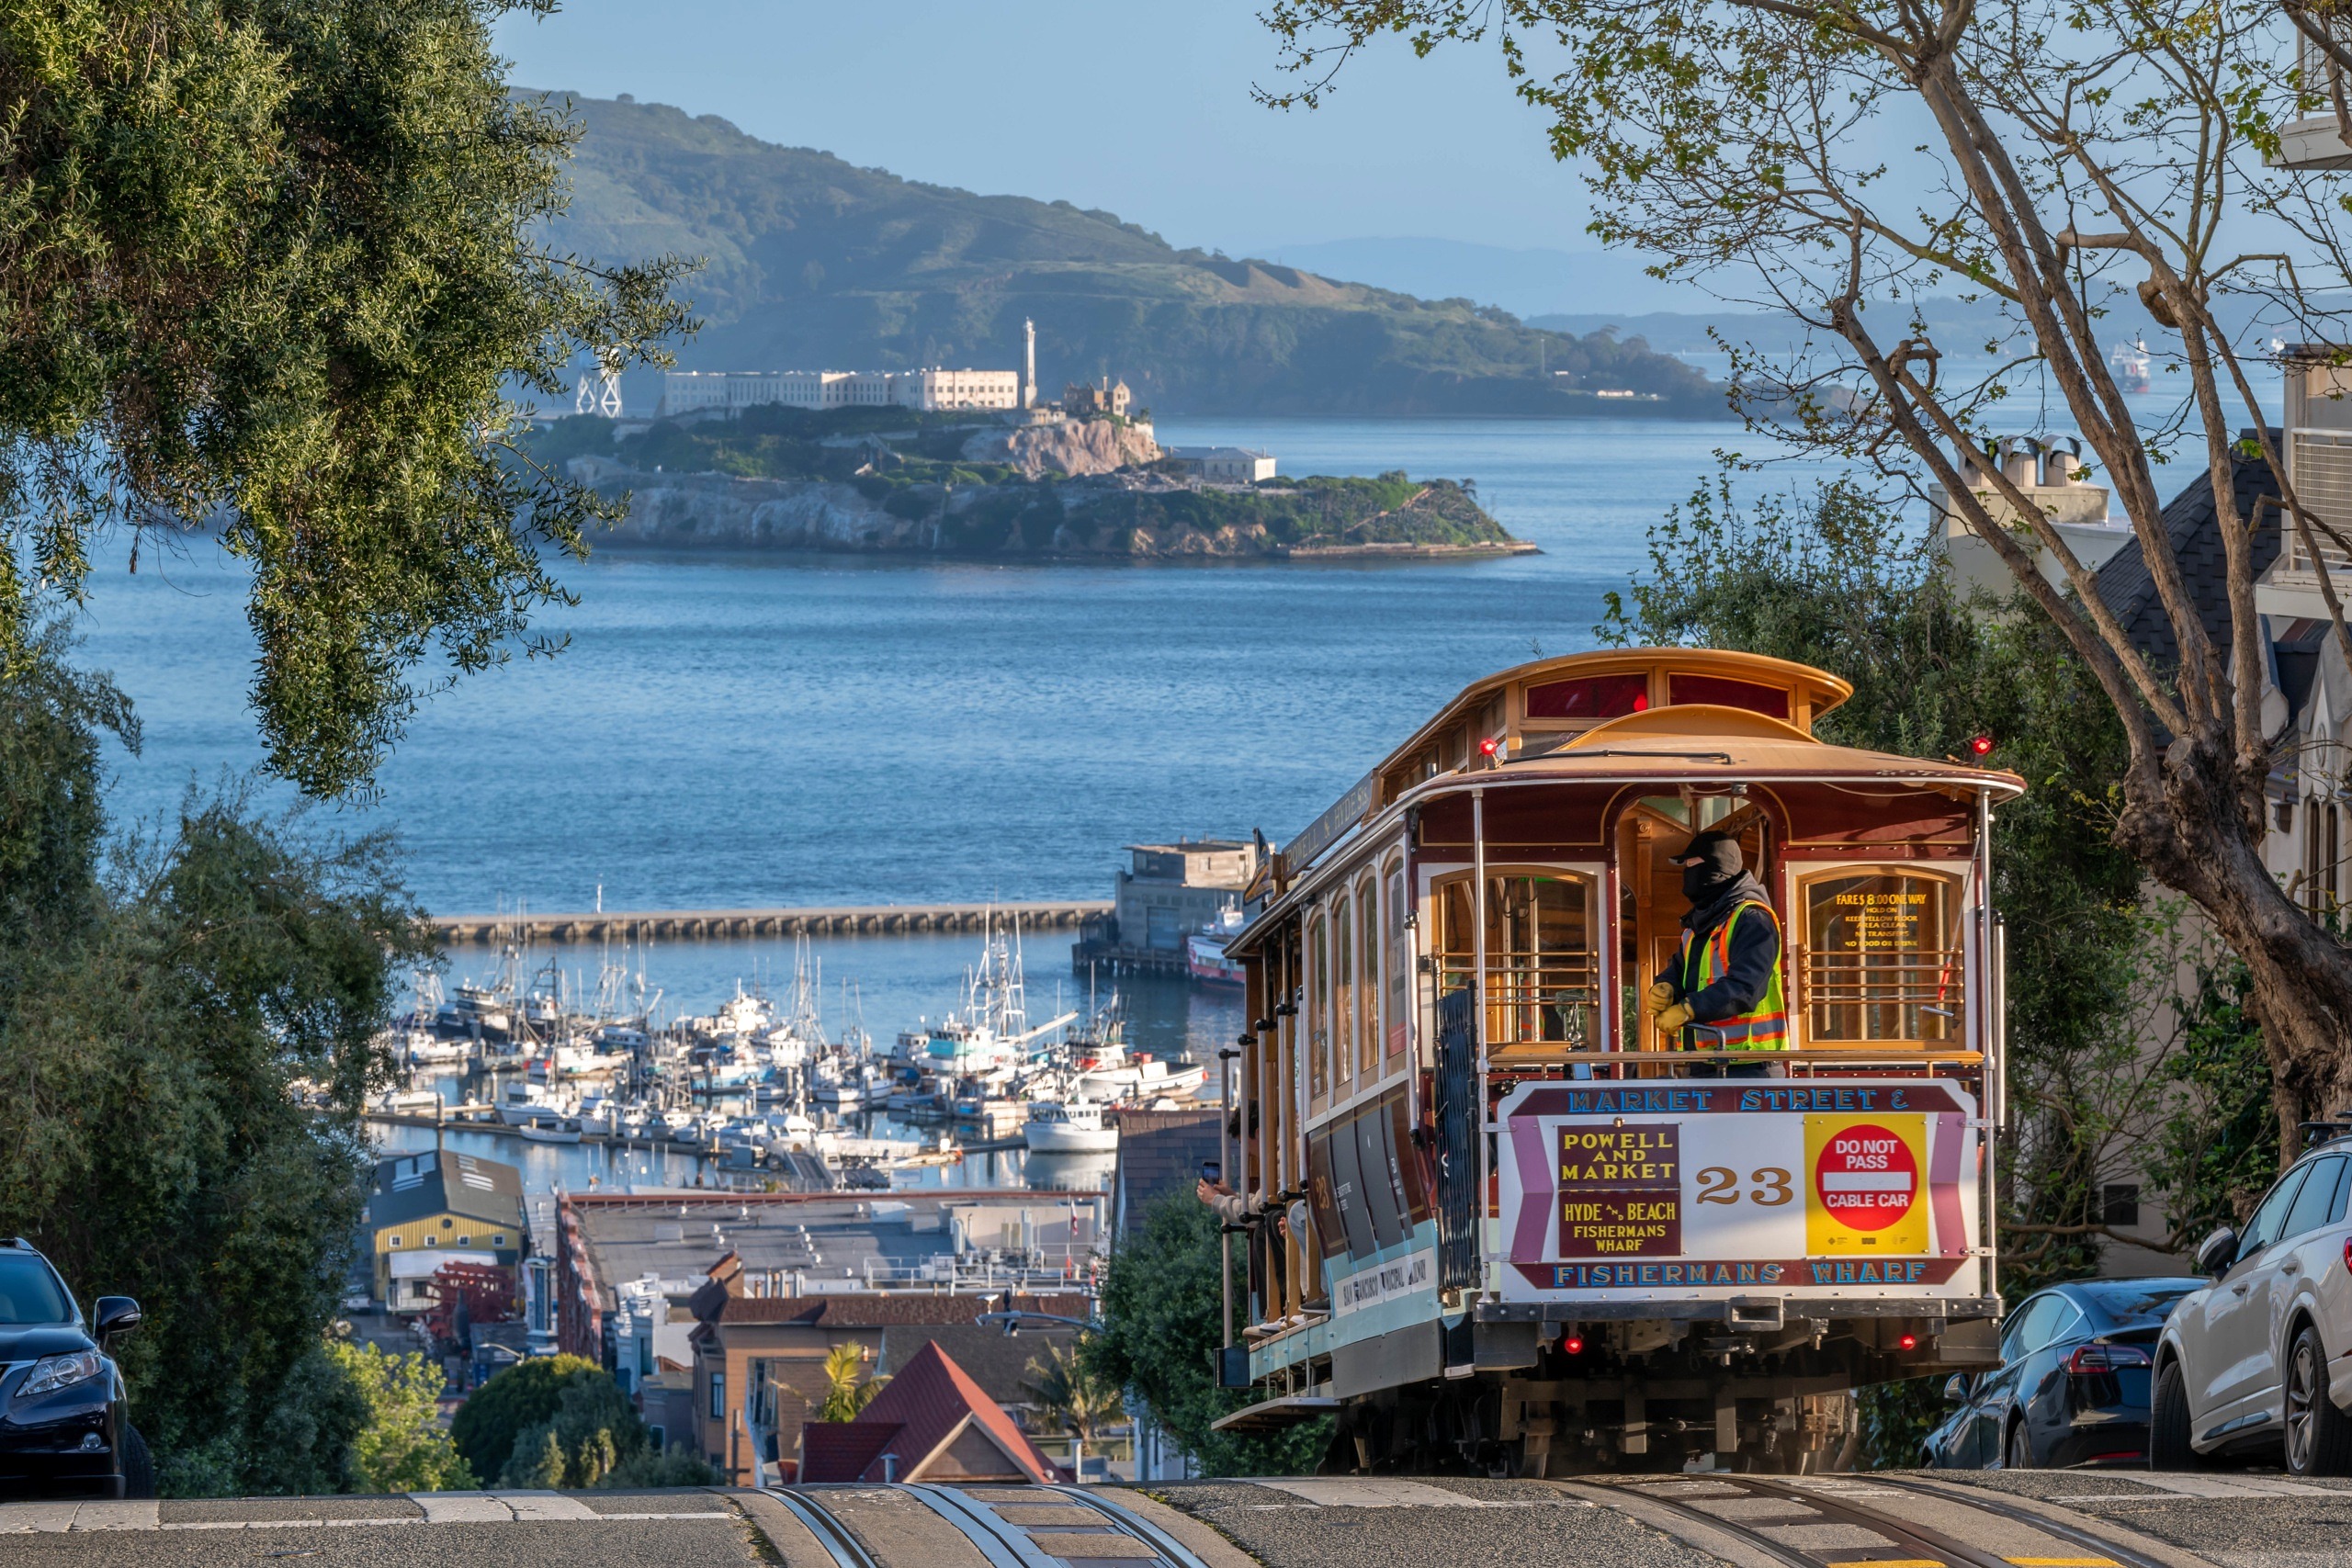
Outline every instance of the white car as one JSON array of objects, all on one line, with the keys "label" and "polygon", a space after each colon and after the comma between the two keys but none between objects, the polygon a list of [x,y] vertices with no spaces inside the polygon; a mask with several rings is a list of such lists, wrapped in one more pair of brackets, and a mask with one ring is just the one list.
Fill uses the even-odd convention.
[{"label": "white car", "polygon": [[2213,1281],[2183,1299],[2166,1322],[2157,1348],[2149,1447],[2152,1469],[2189,1470],[2211,1456],[2282,1447],[2287,1469],[2296,1475],[2352,1474],[2352,1137],[2340,1137],[2307,1152],[2278,1180],[2240,1231],[2223,1226],[2199,1248],[2197,1267]]}]

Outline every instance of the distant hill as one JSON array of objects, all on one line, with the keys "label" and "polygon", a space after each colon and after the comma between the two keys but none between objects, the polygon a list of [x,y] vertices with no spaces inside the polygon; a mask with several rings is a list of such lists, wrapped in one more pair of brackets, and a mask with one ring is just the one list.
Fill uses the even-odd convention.
[{"label": "distant hill", "polygon": [[1715,301],[1693,284],[1656,279],[1645,272],[1650,259],[1629,251],[1568,251],[1553,248],[1510,248],[1435,237],[1405,236],[1363,238],[1271,246],[1269,259],[1307,269],[1329,277],[1372,285],[1430,299],[1463,297],[1513,312],[1529,325],[1552,325],[1538,319],[1549,314],[1612,310],[1621,313],[1705,310]]},{"label": "distant hill", "polygon": [[573,165],[574,197],[554,237],[581,254],[626,261],[667,252],[707,259],[683,289],[707,324],[677,355],[685,369],[1016,365],[1023,317],[1037,321],[1041,391],[1054,398],[1067,380],[1120,376],[1155,412],[1422,413],[1639,413],[1723,417],[1723,391],[1679,361],[1598,334],[1579,337],[1532,329],[1501,310],[1334,281],[1294,267],[1181,249],[1107,211],[922,184],[817,152],[763,143],[715,116],[692,117],[669,106],[572,98],[585,131]]}]

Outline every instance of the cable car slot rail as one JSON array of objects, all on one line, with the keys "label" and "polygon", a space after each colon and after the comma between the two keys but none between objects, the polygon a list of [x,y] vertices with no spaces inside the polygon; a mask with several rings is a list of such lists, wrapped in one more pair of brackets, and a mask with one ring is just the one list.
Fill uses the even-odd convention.
[{"label": "cable car slot rail", "polygon": [[[1738,1473],[1702,1472],[1684,1476],[1589,1482],[1597,1491],[1620,1493],[1668,1509],[1736,1539],[1793,1568],[2155,1568],[2165,1564],[2066,1525],[1987,1499],[1871,1477],[1825,1477],[1794,1483]],[[1966,1542],[1932,1527],[1898,1517],[1865,1500],[1904,1501],[1930,1498],[1986,1514],[2049,1540],[2048,1550],[1998,1553]]]},{"label": "cable car slot rail", "polygon": [[809,1494],[772,1487],[763,1489],[764,1495],[781,1504],[809,1530],[838,1568],[879,1568],[878,1564],[854,1534],[842,1523],[825,1511]]},{"label": "cable car slot rail", "polygon": [[[1069,1564],[1116,1559],[1121,1568],[1208,1568],[1203,1561],[1162,1529],[1119,1505],[1077,1486],[1022,1487],[1008,1485],[958,1489],[920,1483],[902,1487],[964,1534],[993,1568],[1065,1568]],[[1089,1547],[1112,1540],[1119,1549],[1094,1552]],[[1152,1555],[1136,1556],[1127,1542],[1141,1543]],[[1092,1517],[1087,1521],[1068,1517],[1081,1511]],[[1047,1512],[1058,1517],[1048,1521],[1035,1516]]]}]

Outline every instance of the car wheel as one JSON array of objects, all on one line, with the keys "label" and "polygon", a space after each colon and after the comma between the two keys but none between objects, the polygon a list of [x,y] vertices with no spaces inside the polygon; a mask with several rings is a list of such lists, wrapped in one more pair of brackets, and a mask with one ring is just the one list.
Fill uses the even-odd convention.
[{"label": "car wheel", "polygon": [[2202,1467],[2201,1458],[2191,1445],[2190,1415],[2183,1374],[2178,1360],[2167,1360],[2158,1371],[2153,1393],[2148,1444],[2150,1469],[2161,1472],[2192,1471]]},{"label": "car wheel", "polygon": [[2021,1418],[2012,1424],[2005,1448],[2004,1467],[2010,1470],[2028,1470],[2034,1467],[2031,1443],[2024,1420]]},{"label": "car wheel", "polygon": [[2289,1353],[2284,1382],[2284,1427],[2286,1469],[2296,1476],[2352,1474],[2352,1418],[2335,1406],[2330,1393],[2324,1351],[2315,1327],[2306,1324],[2299,1331]]},{"label": "car wheel", "polygon": [[156,1485],[151,1453],[143,1437],[134,1426],[125,1420],[121,1429],[121,1465],[124,1481],[124,1497],[130,1499],[150,1499],[156,1496]]}]

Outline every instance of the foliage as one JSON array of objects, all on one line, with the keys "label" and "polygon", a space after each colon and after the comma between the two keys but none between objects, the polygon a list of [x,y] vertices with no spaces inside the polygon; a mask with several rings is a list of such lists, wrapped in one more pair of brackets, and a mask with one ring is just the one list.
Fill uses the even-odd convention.
[{"label": "foliage", "polygon": [[2192,1247],[2220,1225],[2240,1225],[2281,1167],[2278,1123],[2272,1112],[2272,1085],[2261,1032],[2247,1010],[2248,978],[2243,963],[2225,956],[2211,956],[2196,966],[2197,990],[2180,1003],[2180,1044],[2166,1059],[2165,1075],[2177,1092],[2177,1108],[2160,1131],[2148,1161],[2151,1180],[2161,1193],[2178,1242]]},{"label": "foliage", "polygon": [[[699,365],[790,364],[881,368],[1016,363],[1024,317],[1036,321],[1042,392],[1109,373],[1127,380],[1139,402],[1174,410],[1319,413],[1531,413],[1723,415],[1722,390],[1678,361],[1608,337],[1544,333],[1465,300],[1432,301],[1305,274],[1283,265],[1176,249],[1142,227],[1067,203],[976,194],[899,179],[820,152],[759,142],[718,118],[663,106],[580,99],[579,193],[555,232],[584,253],[620,257],[662,252],[708,258],[694,282],[695,308],[707,321],[694,355]],[[1654,391],[1659,403],[1564,394],[1564,387]]]},{"label": "foliage", "polygon": [[439,1428],[436,1405],[445,1381],[442,1370],[420,1351],[388,1356],[373,1344],[361,1347],[340,1341],[325,1346],[325,1359],[344,1375],[364,1407],[367,1417],[350,1443],[347,1489],[367,1494],[472,1489],[476,1483],[474,1472],[458,1451],[449,1435]]},{"label": "foliage", "polygon": [[574,1377],[602,1373],[595,1362],[576,1355],[528,1359],[500,1370],[470,1394],[452,1420],[451,1435],[457,1449],[478,1476],[495,1479],[505,1467],[520,1432],[549,1422],[558,1411],[563,1388]]},{"label": "foliage", "polygon": [[451,1437],[469,1464],[501,1485],[553,1489],[712,1483],[712,1472],[699,1459],[681,1450],[658,1450],[630,1401],[611,1375],[585,1358],[563,1355],[527,1359],[497,1372],[468,1399],[452,1424]]},{"label": "foliage", "polygon": [[1090,1363],[1083,1339],[1074,1349],[1048,1342],[1044,1359],[1030,1358],[1023,1388],[1035,1403],[1045,1418],[1081,1439],[1091,1441],[1106,1427],[1124,1417],[1124,1404],[1119,1385],[1101,1375]]},{"label": "foliage", "polygon": [[1083,1339],[1080,1355],[1089,1373],[1129,1393],[1206,1473],[1213,1475],[1289,1474],[1312,1471],[1329,1443],[1329,1422],[1306,1423],[1271,1438],[1211,1431],[1210,1423],[1250,1402],[1248,1392],[1218,1388],[1215,1362],[1221,1339],[1219,1226],[1215,1215],[1188,1192],[1179,1192],[1153,1203],[1114,1251],[1105,1274],[1102,1295],[1102,1330]]},{"label": "foliage", "polygon": [[543,102],[509,95],[491,28],[507,12],[552,10],[547,0],[96,0],[76,6],[13,6],[1,17],[0,272],[8,279],[0,340],[0,663],[17,673],[44,604],[79,601],[100,529],[170,535],[209,529],[253,568],[247,615],[258,644],[253,694],[274,768],[315,795],[362,790],[421,693],[414,669],[431,657],[469,672],[504,657],[537,606],[564,597],[541,552],[581,552],[586,525],[613,509],[559,477],[508,460],[515,424],[501,388],[514,380],[553,394],[580,354],[618,366],[684,319],[666,295],[676,264],[597,269],[549,248],[545,224],[566,202],[563,170],[575,129]]},{"label": "foliage", "polygon": [[[141,1300],[147,1323],[119,1347],[133,1408],[168,1491],[244,1489],[307,1466],[278,1408],[288,1389],[322,1374],[301,1365],[333,1315],[362,1205],[369,1160],[356,1115],[386,1068],[370,1042],[390,1012],[392,964],[417,953],[417,910],[397,884],[383,840],[333,843],[254,814],[241,795],[188,795],[174,819],[111,846],[105,843],[95,737],[103,727],[132,739],[127,703],[102,680],[66,669],[63,640],[52,629],[22,644],[17,674],[0,682],[0,855],[9,866],[0,901],[0,1234],[24,1234],[49,1254],[83,1299],[120,1292]],[[298,1103],[296,1079],[318,1086],[322,1104]]]},{"label": "foliage", "polygon": [[888,1383],[888,1378],[860,1378],[867,1354],[866,1347],[853,1341],[832,1347],[823,1359],[822,1369],[826,1381],[826,1393],[811,1419],[829,1422],[853,1421]]}]

